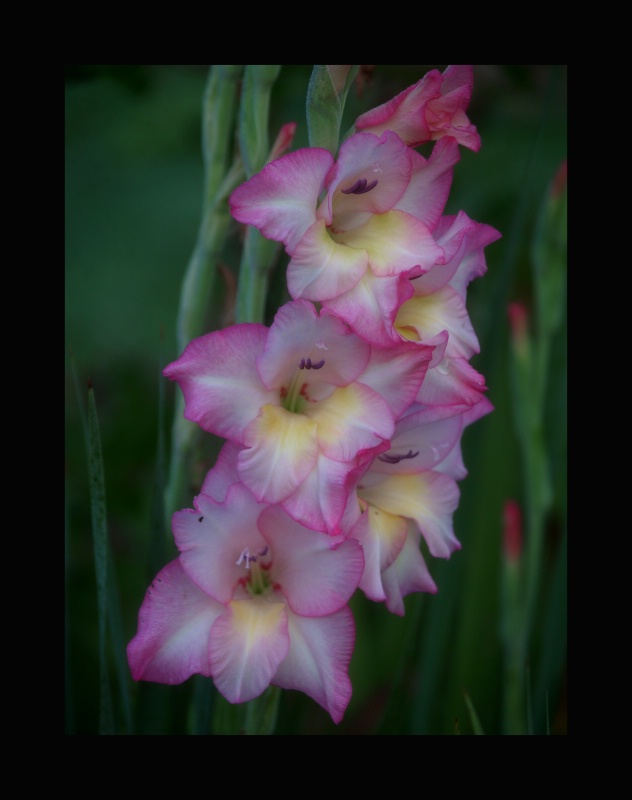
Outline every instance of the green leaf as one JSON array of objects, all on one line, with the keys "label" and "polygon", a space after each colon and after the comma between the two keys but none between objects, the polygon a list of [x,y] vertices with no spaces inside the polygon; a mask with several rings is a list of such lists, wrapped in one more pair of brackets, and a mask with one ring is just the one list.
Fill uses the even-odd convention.
[{"label": "green leaf", "polygon": [[239,140],[242,159],[248,178],[262,169],[265,164],[269,154],[269,119],[270,103],[272,88],[280,72],[280,65],[246,65],[241,95],[239,118]]},{"label": "green leaf", "polygon": [[93,388],[90,383],[88,394],[88,458],[91,514],[96,576],[99,643],[100,693],[100,708],[99,731],[100,735],[112,735],[114,731],[112,708],[112,700],[106,653],[106,636],[108,612],[108,548],[104,476],[100,435]]},{"label": "green leaf", "polygon": [[315,65],[308,85],[306,109],[309,143],[311,147],[321,147],[327,149],[335,156],[338,149],[341,122],[349,88],[356,76],[359,65]]},{"label": "green leaf", "polygon": [[475,735],[484,735],[484,731],[481,724],[477,713],[469,695],[467,691],[464,690],[463,695],[470,715],[470,719]]}]

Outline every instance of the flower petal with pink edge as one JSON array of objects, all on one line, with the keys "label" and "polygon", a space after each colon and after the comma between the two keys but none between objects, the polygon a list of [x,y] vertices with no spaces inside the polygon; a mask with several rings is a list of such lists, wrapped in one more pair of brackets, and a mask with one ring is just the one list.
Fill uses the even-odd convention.
[{"label": "flower petal with pink edge", "polygon": [[338,724],[342,719],[352,695],[352,687],[348,671],[355,643],[355,625],[352,613],[347,605],[338,611],[325,617],[310,618],[297,616],[288,610],[290,641],[289,653],[280,666],[272,682],[283,689],[303,691],[330,714],[334,723]]},{"label": "flower petal with pink edge", "polygon": [[467,286],[474,279],[483,276],[488,270],[484,251],[487,246],[501,238],[501,233],[491,226],[480,223],[475,223],[475,229],[467,234],[466,249],[456,273],[450,281],[450,285],[464,298]]},{"label": "flower petal with pink edge", "polygon": [[444,405],[471,406],[477,404],[487,389],[484,376],[475,370],[465,357],[452,358],[444,357],[440,364],[428,370],[416,399],[419,403],[436,406]]},{"label": "flower petal with pink edge", "polygon": [[416,331],[420,341],[427,341],[446,329],[449,335],[446,353],[448,357],[462,357],[468,359],[480,351],[479,342],[471,322],[465,303],[458,293],[448,285],[432,294],[423,296],[413,296],[404,302],[398,312],[395,322],[396,329]]},{"label": "flower petal with pink edge", "polygon": [[[366,525],[363,530],[358,527],[354,535],[360,531],[359,540],[363,548],[365,557],[365,567],[359,587],[369,599],[378,602],[385,600],[386,596],[382,581],[382,573],[397,557],[405,542],[408,526],[407,520],[400,516],[391,514],[369,504],[364,514],[366,518]],[[361,490],[358,496],[362,496]]]},{"label": "flower petal with pink edge", "polygon": [[387,403],[396,419],[411,405],[423,384],[424,378],[433,354],[433,348],[424,344],[401,342],[387,349],[374,348],[368,365],[358,380],[378,393]]},{"label": "flower petal with pink edge", "polygon": [[325,179],[333,163],[333,156],[327,150],[320,148],[303,148],[272,161],[259,172],[234,190],[229,199],[231,214],[237,220],[257,227],[266,238],[282,242],[290,255],[305,232],[316,220],[316,210]]},{"label": "flower petal with pink edge", "polygon": [[273,555],[272,574],[276,584],[294,613],[307,617],[324,616],[336,611],[346,604],[356,588],[364,568],[364,556],[359,543],[353,539],[344,541],[306,528],[291,518],[279,506],[271,506],[263,511],[259,519],[259,529],[269,544]]},{"label": "flower petal with pink edge", "polygon": [[481,142],[475,126],[471,124],[465,113],[471,99],[473,83],[473,65],[449,65],[442,75],[438,70],[431,70],[419,81],[405,90],[389,101],[361,115],[355,122],[355,130],[363,130],[378,134],[388,129],[396,132],[408,146],[416,147],[430,140],[437,140],[444,136],[453,136],[460,144],[478,152]]},{"label": "flower petal with pink edge", "polygon": [[[341,146],[337,161],[327,178],[329,206],[332,210],[331,223],[337,233],[351,229],[364,222],[367,215],[382,214],[393,209],[404,193],[410,181],[412,152],[397,136],[388,130],[380,137],[365,133],[357,133],[346,140]],[[361,187],[361,191],[353,191],[354,187]]]},{"label": "flower petal with pink edge", "polygon": [[434,141],[446,135],[455,137],[459,143],[475,152],[479,151],[481,144],[481,140],[476,128],[470,121],[465,112],[471,100],[473,84],[473,65],[449,65],[442,75],[441,97],[430,99],[424,110],[426,122],[431,132],[431,137]]},{"label": "flower petal with pink edge", "polygon": [[369,256],[370,267],[373,273],[380,277],[399,274],[418,266],[424,272],[444,257],[444,250],[436,243],[430,230],[424,223],[409,214],[398,210],[394,210],[383,214],[370,216],[364,224],[342,234],[340,239],[345,245],[354,250],[366,251]]},{"label": "flower petal with pink edge", "polygon": [[387,477],[379,483],[363,490],[362,495],[366,501],[391,514],[406,517],[415,521],[428,545],[431,554],[436,557],[449,558],[452,552],[461,548],[453,530],[453,515],[458,505],[460,494],[456,481],[444,474],[434,471],[427,471],[418,474],[394,475]]},{"label": "flower petal with pink edge", "polygon": [[367,364],[370,354],[370,348],[367,342],[355,335],[344,321],[332,313],[324,311],[318,312],[311,302],[299,300],[284,304],[277,312],[270,328],[264,352],[257,357],[257,368],[264,384],[270,389],[277,388],[291,381],[301,361],[308,358],[315,364],[323,362],[316,372],[305,371],[305,376],[310,378],[310,384],[316,381],[337,386],[344,386],[357,378]]},{"label": "flower petal with pink edge", "polygon": [[226,604],[233,596],[236,587],[243,574],[243,568],[237,564],[245,547],[252,553],[261,550],[266,544],[257,528],[257,519],[264,506],[258,503],[252,494],[241,482],[228,488],[225,500],[220,503],[207,496],[200,494],[194,500],[195,510],[187,509],[175,512],[172,519],[172,526],[176,545],[180,551],[180,561],[188,576],[202,589],[217,601]]},{"label": "flower petal with pink edge", "polygon": [[[460,212],[454,217],[443,217],[432,232],[438,243],[444,248],[446,260],[444,264],[433,265],[428,271],[414,280],[414,292],[416,296],[432,294],[445,286],[454,276],[468,250],[468,235],[474,233],[476,224],[464,212]],[[449,219],[450,224],[446,224]]]},{"label": "flower petal with pink edge", "polygon": [[415,84],[408,87],[393,98],[385,103],[360,115],[355,122],[356,130],[368,131],[378,135],[386,130],[391,130],[398,134],[405,144],[412,147],[416,147],[430,140],[430,130],[426,124],[423,110],[430,99],[440,96],[442,77],[438,70],[432,70]]},{"label": "flower petal with pink edge", "polygon": [[209,633],[214,622],[224,610],[223,606],[210,597],[193,583],[183,570],[180,560],[176,559],[163,568],[158,574],[147,591],[139,612],[137,633],[127,646],[127,656],[133,679],[169,684],[180,684],[194,674],[211,675],[211,665],[208,653]]},{"label": "flower petal with pink edge", "polygon": [[402,474],[420,472],[435,468],[446,458],[461,436],[463,425],[462,415],[458,414],[446,415],[444,419],[429,420],[427,409],[422,409],[398,422],[388,451],[378,456],[370,467],[372,472],[391,474],[398,473]]},{"label": "flower petal with pink edge", "polygon": [[282,508],[294,519],[312,530],[332,534],[340,533],[340,524],[347,505],[349,492],[346,486],[346,480],[349,473],[349,464],[332,460],[319,453],[316,463],[308,475],[292,494],[281,502]]},{"label": "flower petal with pink edge", "polygon": [[307,409],[310,419],[317,424],[318,443],[321,451],[329,458],[338,461],[349,462],[361,451],[380,446],[383,440],[390,438],[394,428],[394,419],[390,407],[382,397],[369,387],[357,382],[345,387],[336,389],[327,399]]},{"label": "flower petal with pink edge", "polygon": [[244,448],[238,455],[238,469],[243,482],[248,486],[259,501],[277,503],[289,496],[306,477],[314,466],[318,453],[317,423],[302,414],[294,414],[276,405],[264,405],[259,414],[246,429],[244,435]]},{"label": "flower petal with pink edge", "polygon": [[209,649],[213,680],[219,692],[231,703],[241,703],[259,696],[269,685],[279,666],[286,657],[289,649],[288,623],[285,604],[265,598],[253,598],[244,600],[232,600],[225,611],[215,622],[210,632]]},{"label": "flower petal with pink edge", "polygon": [[199,424],[203,429],[216,435],[242,443],[244,428],[258,413],[263,404],[278,400],[278,395],[265,389],[261,383],[256,368],[256,357],[263,349],[267,335],[267,327],[253,323],[243,323],[196,338],[189,343],[180,357],[162,370],[165,376],[178,382],[185,400],[184,417]]},{"label": "flower petal with pink edge", "polygon": [[348,292],[324,302],[325,307],[332,310],[347,322],[357,334],[369,342],[379,347],[389,347],[401,339],[394,329],[393,324],[398,310],[402,303],[412,295],[414,291],[410,280],[403,274],[390,277],[377,277],[369,270],[361,280]]},{"label": "flower petal with pink edge", "polygon": [[409,523],[407,535],[403,547],[395,561],[385,570],[382,576],[383,585],[387,596],[386,605],[390,612],[400,616],[404,616],[405,610],[403,598],[412,592],[422,592],[434,594],[438,591],[437,587],[428,569],[420,550],[421,533],[413,524]]},{"label": "flower petal with pink edge", "polygon": [[308,229],[294,248],[286,273],[288,290],[293,299],[302,298],[319,302],[336,296],[352,288],[361,278],[368,268],[369,261],[368,254],[361,248],[350,247],[331,238],[323,220],[319,220]]},{"label": "flower petal with pink edge", "polygon": [[238,471],[238,454],[243,449],[241,445],[227,440],[222,447],[214,465],[207,473],[202,484],[200,493],[211,497],[218,502],[223,502],[229,487],[241,481]]},{"label": "flower petal with pink edge", "polygon": [[428,160],[412,150],[413,166],[410,183],[404,195],[397,204],[396,208],[410,214],[425,223],[437,238],[435,231],[447,202],[453,178],[453,168],[460,158],[459,146],[454,139],[448,137],[435,145]]}]

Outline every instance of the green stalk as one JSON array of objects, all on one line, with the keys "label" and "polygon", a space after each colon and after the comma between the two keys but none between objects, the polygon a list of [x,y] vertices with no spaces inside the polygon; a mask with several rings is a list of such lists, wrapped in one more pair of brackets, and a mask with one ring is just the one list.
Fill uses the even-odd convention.
[{"label": "green stalk", "polygon": [[[530,333],[526,318],[513,331],[512,383],[516,430],[520,445],[524,476],[525,548],[518,565],[510,565],[506,570],[503,603],[503,636],[505,651],[504,711],[506,733],[527,733],[527,716],[533,713],[527,705],[527,663],[544,564],[543,554],[546,522],[552,508],[553,488],[550,471],[550,455],[545,429],[550,358],[554,338],[558,334],[565,312],[566,240],[566,183],[561,189],[549,193],[545,200],[533,243],[532,254],[536,303],[534,332]],[[509,573],[509,567],[518,568],[518,574]]]},{"label": "green stalk", "polygon": [[244,731],[246,735],[273,735],[276,725],[281,690],[275,686],[269,686],[264,693],[247,704],[245,727]]},{"label": "green stalk", "polygon": [[[243,167],[239,161],[231,164],[233,141],[243,65],[213,65],[210,70],[203,103],[202,148],[205,171],[202,210],[198,237],[183,281],[177,325],[177,346],[180,354],[191,340],[203,334],[210,323],[210,309],[216,281],[217,269],[231,219],[227,202],[228,195],[244,178]],[[184,403],[181,393],[177,393],[172,434],[170,470],[165,493],[165,513],[168,531],[172,513],[184,505],[190,504],[191,468],[199,449],[200,428],[184,418]]]},{"label": "green stalk", "polygon": [[[280,71],[280,65],[246,65],[239,117],[239,139],[241,156],[248,179],[262,169],[268,159],[270,150],[268,133],[271,92]],[[235,321],[264,323],[265,319],[265,308],[270,272],[280,249],[280,243],[266,239],[255,227],[248,226],[241,258],[236,303]]]}]

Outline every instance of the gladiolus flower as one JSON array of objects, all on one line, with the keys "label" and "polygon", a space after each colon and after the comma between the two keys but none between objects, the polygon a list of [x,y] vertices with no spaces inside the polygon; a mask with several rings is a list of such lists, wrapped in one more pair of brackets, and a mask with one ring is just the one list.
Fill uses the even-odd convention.
[{"label": "gladiolus flower", "polygon": [[413,292],[404,278],[424,274],[433,264],[442,263],[445,254],[432,235],[446,203],[452,179],[452,169],[459,157],[457,142],[450,137],[439,143],[428,160],[405,145],[397,135],[387,130],[379,137],[369,133],[356,133],[343,143],[336,162],[329,151],[319,148],[303,148],[273,161],[233,192],[229,200],[232,214],[238,221],[258,227],[265,237],[282,242],[291,258],[287,270],[288,290],[293,298],[310,300],[332,309],[368,341],[386,347],[398,339],[391,326],[400,303]]},{"label": "gladiolus flower", "polygon": [[319,507],[334,506],[342,514],[346,498],[338,495],[346,474],[353,470],[364,453],[380,451],[393,432],[395,421],[418,394],[433,348],[400,341],[386,355],[353,333],[341,319],[325,309],[319,313],[306,301],[293,301],[280,308],[270,329],[262,325],[243,323],[192,340],[178,360],[167,366],[163,374],[179,383],[185,398],[185,416],[210,432],[244,446],[238,456],[238,474],[260,502],[277,503],[286,501],[308,480],[318,493],[302,492],[296,518],[308,522],[319,518]]},{"label": "gladiolus flower", "polygon": [[364,566],[363,552],[357,541],[331,537],[304,528],[277,507],[260,505],[242,483],[229,486],[223,503],[201,494],[194,501],[195,509],[175,512],[172,525],[180,556],[161,571],[148,590],[140,610],[137,633],[128,646],[128,658],[134,679],[176,684],[195,674],[211,676],[218,690],[232,704],[257,698],[270,684],[305,692],[328,711],[336,724],[341,720],[352,694],[348,671],[355,640],[355,624],[347,603],[356,588]]},{"label": "gladiolus flower", "polygon": [[420,551],[420,541],[423,536],[431,556],[445,558],[461,548],[453,530],[453,515],[458,505],[460,493],[456,482],[467,474],[462,462],[460,446],[461,435],[465,426],[492,410],[491,404],[483,397],[475,413],[470,409],[459,412],[450,407],[431,408],[415,403],[398,422],[389,449],[375,457],[354,474],[355,498],[363,512],[349,533],[362,544],[365,556],[365,569],[359,586],[371,600],[384,601],[391,612],[404,615],[403,597],[414,591],[435,593],[437,589]]},{"label": "gladiolus flower", "polygon": [[465,112],[470,102],[473,84],[473,65],[449,65],[442,75],[438,70],[429,71],[420,81],[406,89],[389,101],[361,115],[355,122],[355,129],[380,135],[385,130],[395,131],[407,145],[413,147],[451,135],[461,144],[476,152],[480,149],[481,141],[475,126],[471,124]]}]

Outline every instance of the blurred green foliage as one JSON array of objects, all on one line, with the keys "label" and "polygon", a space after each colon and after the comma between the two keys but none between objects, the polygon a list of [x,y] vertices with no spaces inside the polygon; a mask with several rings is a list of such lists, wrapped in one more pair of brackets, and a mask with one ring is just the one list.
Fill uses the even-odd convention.
[{"label": "blurred green foliage", "polygon": [[[174,387],[164,385],[160,369],[176,357],[176,324],[182,279],[197,235],[202,200],[201,109],[209,65],[66,65],[66,296],[66,734],[99,734],[99,628],[85,433],[88,384],[92,384],[102,444],[108,536],[124,641],[135,634],[138,609],[155,570],[176,554],[168,536],[158,557],[150,545],[160,435],[168,442],[174,405]],[[355,693],[342,723],[336,727],[322,709],[299,692],[282,693],[277,734],[402,735],[503,734],[500,583],[503,503],[509,497],[525,502],[519,442],[514,426],[509,370],[511,352],[506,307],[513,299],[534,305],[531,248],[540,208],[567,150],[567,71],[565,65],[474,65],[474,91],[468,114],[483,139],[479,154],[462,149],[446,213],[463,210],[475,220],[495,226],[504,236],[485,250],[489,273],[469,286],[468,309],[482,348],[471,364],[486,377],[495,411],[466,430],[462,449],[469,476],[460,483],[461,502],[455,517],[455,531],[464,548],[447,562],[426,558],[440,592],[434,596],[409,595],[403,619],[358,594],[351,601],[357,624],[356,648],[350,670]],[[536,616],[530,640],[525,698],[534,734],[566,734],[566,320],[553,344],[546,410],[547,447],[552,470],[553,507],[547,521]],[[111,655],[115,734],[211,734],[211,716],[239,719],[240,710],[228,706],[201,677],[177,687],[132,684],[123,690]],[[361,113],[393,97],[437,65],[364,65],[347,99],[342,131]],[[304,102],[313,65],[283,65],[272,95],[270,138],[288,121],[299,123],[292,149],[308,145]],[[282,261],[273,278],[267,309],[270,317],[285,298]],[[225,275],[237,277],[240,248],[227,242]],[[223,324],[231,322],[230,277],[225,284]],[[132,695],[132,719],[123,698]]]}]

